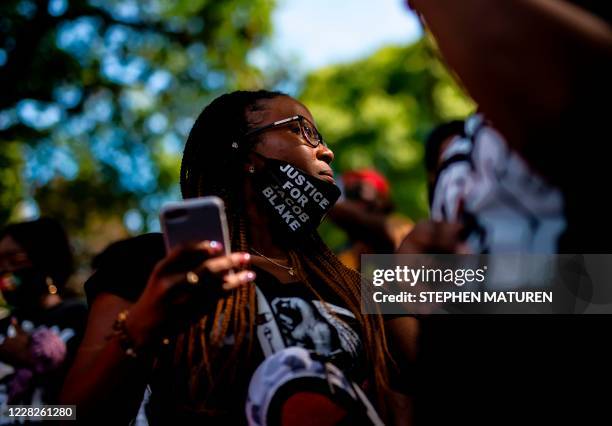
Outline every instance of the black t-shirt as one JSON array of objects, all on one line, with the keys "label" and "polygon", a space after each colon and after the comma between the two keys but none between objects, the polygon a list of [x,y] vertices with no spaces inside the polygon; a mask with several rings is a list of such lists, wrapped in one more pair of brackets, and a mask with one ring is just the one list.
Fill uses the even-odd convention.
[{"label": "black t-shirt", "polygon": [[[356,319],[337,296],[322,282],[316,281],[310,284],[323,301],[305,284],[298,282],[282,284],[273,276],[265,271],[255,268],[257,275],[256,283],[273,315],[285,347],[296,346],[303,347],[324,357],[342,369],[349,377],[358,382],[365,378],[361,332]],[[88,302],[92,303],[97,295],[103,292],[111,293],[134,302],[142,292],[156,263],[164,257],[165,251],[161,234],[147,234],[113,244],[95,260],[96,271],[85,285]],[[244,406],[249,380],[254,370],[264,359],[264,353],[255,336],[254,350],[251,359],[241,360],[238,366],[238,378],[232,389],[221,390],[221,396],[216,399],[228,415],[213,419],[185,412],[173,411],[172,396],[168,382],[172,380],[172,370],[154,372],[151,385],[151,394],[147,410],[151,424],[163,424],[169,418],[184,424],[206,421],[215,423],[219,421],[245,423]]]},{"label": "black t-shirt", "polygon": [[165,256],[165,249],[162,236],[158,233],[150,233],[114,243],[95,258],[92,266],[96,271],[87,281],[84,286],[88,304],[91,306],[96,296],[102,292],[107,292],[121,297],[132,302],[136,301],[146,286],[149,276],[157,262]]}]

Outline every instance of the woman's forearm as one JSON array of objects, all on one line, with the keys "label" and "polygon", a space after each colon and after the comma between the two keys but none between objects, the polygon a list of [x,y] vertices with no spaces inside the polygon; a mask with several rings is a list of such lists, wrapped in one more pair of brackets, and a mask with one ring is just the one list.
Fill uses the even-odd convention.
[{"label": "woman's forearm", "polygon": [[378,252],[391,252],[394,248],[394,243],[385,226],[385,222],[386,216],[379,213],[368,213],[358,206],[354,201],[345,200],[336,204],[333,209],[329,212],[328,216],[335,224],[348,233],[351,238],[360,240],[371,246]]},{"label": "woman's forearm", "polygon": [[112,418],[113,422],[127,422],[135,416],[141,401],[151,367],[151,362],[140,358],[129,357],[121,347],[118,338],[112,338],[98,354],[91,358],[87,354],[87,348],[82,348],[79,352],[77,359],[66,379],[62,393],[61,398],[63,404],[72,404],[77,406],[79,420],[90,420],[97,422],[106,418]]},{"label": "woman's forearm", "polygon": [[[130,302],[112,294],[101,293],[95,300],[90,309],[86,332],[73,364],[66,378],[61,397],[62,403],[76,405],[79,419],[90,420],[95,423],[99,423],[100,419],[111,418],[129,421],[137,412],[152,365],[151,357],[143,353],[136,358],[129,357],[120,345],[118,336],[113,336],[113,325],[119,313],[127,309],[131,312],[128,319],[133,324],[138,317],[135,306]],[[132,325],[131,337],[146,335],[145,331]]]}]

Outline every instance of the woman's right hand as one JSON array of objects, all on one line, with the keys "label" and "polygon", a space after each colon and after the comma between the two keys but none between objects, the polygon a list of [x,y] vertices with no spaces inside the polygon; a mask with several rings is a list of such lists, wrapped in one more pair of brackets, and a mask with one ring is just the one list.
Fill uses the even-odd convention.
[{"label": "woman's right hand", "polygon": [[144,346],[155,339],[177,330],[177,328],[191,321],[214,308],[218,300],[223,294],[253,281],[256,275],[253,271],[245,268],[250,265],[250,254],[241,251],[222,256],[223,250],[221,243],[206,241],[196,245],[183,245],[174,249],[156,265],[142,295],[130,309],[126,324],[127,330],[136,347]]}]

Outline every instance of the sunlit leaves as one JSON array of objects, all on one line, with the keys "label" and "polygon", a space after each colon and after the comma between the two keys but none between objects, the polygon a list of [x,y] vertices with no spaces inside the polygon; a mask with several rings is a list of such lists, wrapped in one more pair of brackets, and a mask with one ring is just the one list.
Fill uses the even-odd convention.
[{"label": "sunlit leaves", "polygon": [[[274,0],[188,0],[52,0],[47,3],[22,0],[6,0],[0,3],[0,79],[4,83],[0,100],[0,160],[4,185],[0,205],[0,219],[6,219],[20,199],[34,196],[44,214],[54,215],[74,231],[85,226],[89,218],[99,221],[106,215],[122,218],[127,209],[141,212],[143,229],[156,221],[160,199],[177,196],[180,151],[195,117],[210,100],[221,92],[237,88],[260,87],[263,74],[248,62],[248,54],[260,44],[270,32],[270,16]],[[7,140],[16,141],[8,149]],[[101,206],[94,206],[96,196]]]},{"label": "sunlit leaves", "polygon": [[[392,182],[393,197],[400,211],[414,218],[423,217],[427,211],[424,171],[422,165],[424,138],[434,126],[444,120],[464,117],[474,110],[474,105],[459,89],[438,60],[434,50],[427,41],[423,40],[411,46],[385,48],[364,60],[318,70],[309,75],[300,98],[311,110],[322,132],[337,156],[333,167],[339,172],[357,168],[374,167],[383,172]],[[339,237],[331,231],[325,231],[331,236]]]},{"label": "sunlit leaves", "polygon": [[[22,166],[22,156],[21,147],[15,142],[4,141],[0,146],[0,206],[9,206],[14,207],[23,196],[23,186],[21,181],[21,177],[19,173],[19,168],[14,165]],[[0,223],[8,220],[12,209],[0,208]]]}]

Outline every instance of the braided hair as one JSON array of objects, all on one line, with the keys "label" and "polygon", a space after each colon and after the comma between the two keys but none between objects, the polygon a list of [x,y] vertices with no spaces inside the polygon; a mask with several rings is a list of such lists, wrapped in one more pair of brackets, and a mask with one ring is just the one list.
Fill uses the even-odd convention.
[{"label": "braided hair", "polygon": [[[249,122],[250,113],[265,109],[261,101],[287,95],[280,92],[261,91],[237,91],[218,97],[203,110],[193,126],[184,149],[180,177],[181,191],[184,198],[214,195],[224,200],[226,206],[232,251],[248,251],[250,238],[245,209],[245,180],[244,163],[248,149],[231,146],[256,124]],[[185,409],[202,413],[217,413],[215,390],[221,382],[226,386],[236,380],[236,371],[243,359],[249,359],[253,342],[257,306],[254,286],[243,286],[220,298],[214,311],[206,315],[178,337],[174,351],[174,376],[178,382],[173,394],[176,401],[188,402],[179,404]],[[344,266],[315,232],[307,243],[298,248],[288,248],[288,254],[302,281],[320,298],[310,283],[317,279],[326,283],[354,314],[361,326],[368,364],[371,368],[370,378],[379,397],[387,388],[387,362],[389,358],[381,316],[362,315],[360,308],[360,274]],[[227,336],[232,336],[233,345],[229,354],[220,350]]]}]

